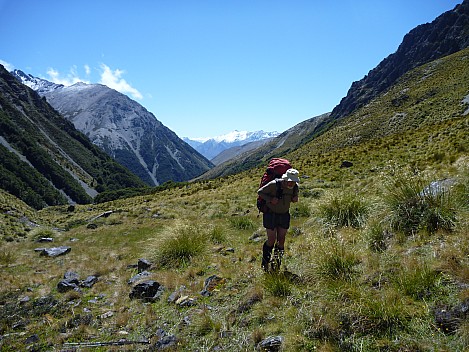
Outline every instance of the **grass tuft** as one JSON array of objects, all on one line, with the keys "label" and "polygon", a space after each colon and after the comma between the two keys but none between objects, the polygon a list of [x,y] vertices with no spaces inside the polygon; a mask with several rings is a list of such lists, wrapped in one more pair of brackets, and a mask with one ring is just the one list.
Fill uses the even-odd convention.
[{"label": "grass tuft", "polygon": [[439,230],[444,230],[449,232],[454,229],[456,221],[456,211],[452,197],[449,188],[435,186],[422,176],[401,174],[389,181],[386,187],[387,193],[385,196],[385,202],[389,205],[391,216],[391,224],[394,229],[408,235],[416,234],[419,230],[432,234]]},{"label": "grass tuft", "polygon": [[320,215],[323,219],[337,227],[347,227],[360,228],[365,222],[369,212],[369,205],[361,197],[354,193],[350,192],[346,192],[339,195],[334,195],[326,202],[319,206],[319,211]]},{"label": "grass tuft", "polygon": [[156,256],[156,264],[162,267],[177,267],[187,265],[193,257],[202,253],[205,249],[209,237],[199,228],[195,226],[183,225],[176,225],[174,229],[162,240],[160,241]]}]

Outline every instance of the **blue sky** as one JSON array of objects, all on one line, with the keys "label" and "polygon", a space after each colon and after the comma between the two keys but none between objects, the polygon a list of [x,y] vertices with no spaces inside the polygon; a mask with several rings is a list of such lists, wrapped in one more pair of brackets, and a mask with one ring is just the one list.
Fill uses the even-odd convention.
[{"label": "blue sky", "polygon": [[441,0],[340,0],[336,1],[312,0],[199,0],[40,0],[0,0],[0,62],[10,69],[19,69],[36,76],[67,85],[80,81],[105,84],[124,93],[141,104],[180,137],[212,137],[236,130],[283,131],[306,119],[332,110],[346,94],[353,81],[360,80],[385,57],[396,51],[405,34],[418,25],[432,21],[444,12],[452,9],[463,1]]}]

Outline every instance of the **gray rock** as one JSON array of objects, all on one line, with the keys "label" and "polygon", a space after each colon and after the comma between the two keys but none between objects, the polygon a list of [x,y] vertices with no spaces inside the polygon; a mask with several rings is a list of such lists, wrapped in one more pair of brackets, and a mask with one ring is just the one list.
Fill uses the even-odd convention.
[{"label": "gray rock", "polygon": [[153,302],[160,298],[165,288],[157,282],[153,280],[148,280],[135,285],[129,295],[129,299],[141,299],[148,302]]},{"label": "gray rock", "polygon": [[69,253],[71,251],[71,247],[65,246],[59,246],[61,247],[45,248],[40,248],[35,249],[35,251],[39,251],[41,256],[55,257]]}]

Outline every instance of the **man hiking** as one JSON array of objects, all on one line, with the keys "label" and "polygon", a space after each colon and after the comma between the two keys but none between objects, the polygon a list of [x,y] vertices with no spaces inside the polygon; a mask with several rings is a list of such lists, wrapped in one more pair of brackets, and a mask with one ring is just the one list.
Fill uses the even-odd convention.
[{"label": "man hiking", "polygon": [[267,208],[263,215],[263,225],[266,229],[267,233],[267,239],[263,245],[262,265],[263,271],[269,271],[269,264],[271,260],[272,251],[274,248],[274,260],[271,265],[274,272],[279,270],[284,252],[285,237],[290,225],[290,215],[289,210],[291,202],[298,202],[298,193],[299,173],[296,169],[290,168],[284,173],[280,179],[275,179],[263,186],[258,191],[258,195],[266,201]]}]

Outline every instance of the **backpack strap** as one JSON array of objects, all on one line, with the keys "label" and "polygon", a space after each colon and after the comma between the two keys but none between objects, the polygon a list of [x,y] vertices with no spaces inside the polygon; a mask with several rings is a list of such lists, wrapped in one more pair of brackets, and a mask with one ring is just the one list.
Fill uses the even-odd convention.
[{"label": "backpack strap", "polygon": [[283,197],[282,180],[280,179],[276,179],[276,198],[281,199]]}]

